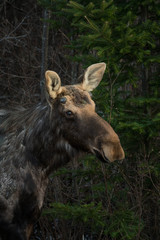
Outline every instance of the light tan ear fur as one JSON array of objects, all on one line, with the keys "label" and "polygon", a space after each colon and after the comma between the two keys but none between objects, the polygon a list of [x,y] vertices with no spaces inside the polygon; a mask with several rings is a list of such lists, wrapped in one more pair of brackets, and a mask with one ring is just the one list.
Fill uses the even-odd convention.
[{"label": "light tan ear fur", "polygon": [[48,70],[48,71],[45,72],[46,86],[46,88],[49,94],[52,99],[55,99],[57,96],[61,91],[61,81],[59,76],[56,72]]},{"label": "light tan ear fur", "polygon": [[93,91],[99,84],[102,79],[104,73],[106,68],[106,64],[104,63],[98,63],[94,64],[88,67],[85,72],[82,84],[82,88],[87,91],[90,92],[88,91]]}]

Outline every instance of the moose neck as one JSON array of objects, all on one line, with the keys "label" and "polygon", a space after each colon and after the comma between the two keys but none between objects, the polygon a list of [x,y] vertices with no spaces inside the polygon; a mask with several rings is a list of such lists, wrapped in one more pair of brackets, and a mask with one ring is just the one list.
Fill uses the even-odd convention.
[{"label": "moose neck", "polygon": [[68,162],[77,155],[77,151],[64,139],[61,133],[60,124],[56,115],[55,111],[46,105],[39,104],[32,113],[35,115],[34,120],[26,132],[25,140],[24,142],[26,149],[26,154],[29,155],[28,159],[31,159],[33,165],[37,165],[46,171],[47,176],[54,170],[62,166]]}]

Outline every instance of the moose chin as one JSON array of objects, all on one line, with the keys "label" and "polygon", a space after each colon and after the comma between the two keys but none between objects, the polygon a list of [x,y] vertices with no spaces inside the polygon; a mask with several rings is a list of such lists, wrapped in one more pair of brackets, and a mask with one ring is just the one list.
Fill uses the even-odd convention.
[{"label": "moose chin", "polygon": [[20,108],[15,110],[6,110],[0,128],[5,136],[4,141],[1,147],[0,159],[0,240],[28,240],[31,234],[33,225],[37,220],[40,214],[42,207],[50,173],[72,160],[72,159],[77,158],[81,155],[89,152],[97,156],[97,158],[104,162],[111,162],[124,159],[124,153],[118,136],[110,125],[95,112],[95,104],[89,93],[97,87],[103,76],[106,67],[105,63],[98,63],[92,65],[87,68],[84,74],[83,81],[79,84],[73,85],[61,86],[61,80],[57,73],[53,71],[46,71],[45,75],[46,83],[46,99],[45,103],[41,103],[29,109]]}]

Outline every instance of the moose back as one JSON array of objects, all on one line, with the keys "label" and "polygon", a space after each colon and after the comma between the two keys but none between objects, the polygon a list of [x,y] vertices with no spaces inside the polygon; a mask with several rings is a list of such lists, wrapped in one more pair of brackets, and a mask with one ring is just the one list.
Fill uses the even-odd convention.
[{"label": "moose back", "polygon": [[97,63],[88,67],[84,74],[83,80],[80,84],[74,85],[61,86],[61,80],[57,73],[50,71],[46,71],[45,75],[46,81],[46,103],[41,103],[27,110],[25,109],[6,111],[1,127],[5,136],[4,142],[1,147],[0,162],[0,240],[28,240],[31,234],[33,225],[39,216],[43,205],[44,197],[48,182],[48,177],[50,173],[68,162],[84,153],[91,153],[95,155],[103,162],[110,161],[119,160],[124,158],[124,152],[121,146],[119,138],[110,125],[95,113],[95,104],[88,93],[97,87],[103,76],[106,67],[105,63]]}]

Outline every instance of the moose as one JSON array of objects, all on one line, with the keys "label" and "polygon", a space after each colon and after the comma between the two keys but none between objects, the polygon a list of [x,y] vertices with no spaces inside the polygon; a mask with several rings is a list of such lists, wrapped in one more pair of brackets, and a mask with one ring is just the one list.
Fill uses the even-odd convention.
[{"label": "moose", "polygon": [[4,135],[4,140],[1,146],[0,161],[0,240],[29,240],[31,235],[33,226],[39,217],[43,204],[49,176],[53,171],[85,153],[89,153],[93,154],[99,159],[104,162],[124,159],[124,152],[118,136],[109,124],[95,112],[95,104],[89,93],[96,88],[100,82],[103,76],[106,67],[106,63],[97,63],[88,67],[85,72],[81,83],[72,85],[61,86],[61,81],[59,76],[56,72],[48,70],[45,74],[46,101],[28,109],[20,108],[12,110],[7,110],[3,118],[0,128]]}]

